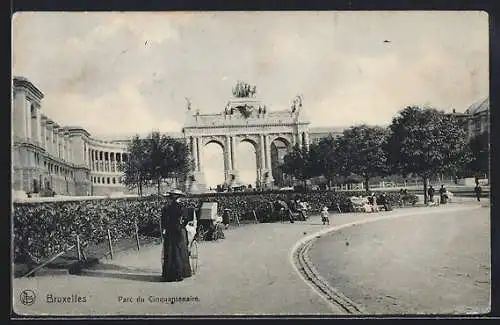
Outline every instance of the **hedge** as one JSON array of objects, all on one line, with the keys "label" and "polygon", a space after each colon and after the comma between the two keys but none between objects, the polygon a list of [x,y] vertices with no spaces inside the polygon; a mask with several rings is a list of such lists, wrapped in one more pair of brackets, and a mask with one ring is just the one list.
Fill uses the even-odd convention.
[{"label": "hedge", "polygon": [[[149,236],[159,236],[159,222],[164,199],[155,197],[109,199],[99,200],[33,203],[15,203],[13,215],[14,229],[14,260],[23,260],[28,255],[38,258],[47,258],[74,244],[76,240],[76,234],[80,236],[82,245],[97,244],[105,240],[109,229],[114,239],[129,238],[134,234],[136,220],[140,235]],[[365,193],[357,192],[314,191],[305,193],[268,192],[264,193],[247,192],[235,193],[211,193],[192,196],[186,202],[189,207],[198,209],[203,201],[218,202],[218,213],[222,214],[223,209],[231,209],[233,215],[237,214],[240,220],[255,219],[252,210],[256,212],[257,219],[262,222],[273,221],[268,209],[269,203],[279,199],[287,200],[292,199],[298,199],[309,202],[313,214],[317,213],[325,205],[330,207],[330,211],[337,211],[337,202],[344,213],[352,210],[348,198],[354,195],[361,196]],[[390,203],[396,206],[400,199],[399,193],[387,193]],[[409,194],[404,200],[408,203],[413,203],[417,200],[415,195]]]}]

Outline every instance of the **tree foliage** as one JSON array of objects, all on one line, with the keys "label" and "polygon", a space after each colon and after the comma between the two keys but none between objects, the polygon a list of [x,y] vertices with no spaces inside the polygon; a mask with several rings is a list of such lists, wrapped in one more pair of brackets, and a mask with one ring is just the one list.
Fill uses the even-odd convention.
[{"label": "tree foliage", "polygon": [[490,155],[489,140],[489,133],[486,131],[471,138],[468,145],[471,155],[471,159],[466,168],[469,175],[470,176],[478,177],[489,173],[489,159]]},{"label": "tree foliage", "polygon": [[283,164],[280,167],[284,173],[304,182],[304,186],[308,179],[320,175],[321,171],[319,167],[320,161],[319,147],[315,144],[311,144],[308,149],[306,146],[300,147],[296,144],[289,153],[285,155]]},{"label": "tree foliage", "polygon": [[365,189],[368,190],[368,182],[371,177],[385,175],[389,170],[387,160],[387,155],[384,146],[388,133],[386,129],[377,126],[373,127],[365,125],[358,125],[345,130],[342,137],[338,142],[339,147],[338,152],[338,157],[343,163],[342,173],[345,177],[349,174],[355,174],[363,178],[365,185]]},{"label": "tree foliage", "polygon": [[347,164],[348,158],[343,141],[343,137],[335,137],[330,135],[321,139],[318,144],[318,151],[320,164],[318,164],[318,169],[321,173],[328,181],[329,185],[335,180],[340,180],[341,177],[347,175]]},{"label": "tree foliage", "polygon": [[394,172],[399,172],[405,175],[413,173],[423,178],[424,182],[424,198],[427,203],[427,186],[429,178],[441,172],[456,171],[465,165],[471,159],[467,152],[467,136],[466,131],[455,117],[432,108],[421,108],[412,106],[404,109],[394,118],[390,127],[390,133],[385,147],[388,153],[389,160]]},{"label": "tree foliage", "polygon": [[147,153],[144,140],[139,139],[141,138],[137,135],[132,138],[132,139],[127,145],[128,159],[119,165],[119,169],[123,172],[124,176],[124,184],[129,188],[138,188],[139,195],[142,195],[142,190],[143,186],[147,184],[148,178],[147,172],[145,166],[147,159]]},{"label": "tree foliage", "polygon": [[152,132],[148,137],[141,139],[136,135],[128,145],[129,159],[122,165],[122,169],[125,175],[125,184],[132,187],[141,186],[151,181],[157,185],[158,194],[160,194],[161,182],[166,179],[180,179],[184,180],[190,167],[189,154],[189,149],[185,143],[173,138],[163,135],[158,132]]}]

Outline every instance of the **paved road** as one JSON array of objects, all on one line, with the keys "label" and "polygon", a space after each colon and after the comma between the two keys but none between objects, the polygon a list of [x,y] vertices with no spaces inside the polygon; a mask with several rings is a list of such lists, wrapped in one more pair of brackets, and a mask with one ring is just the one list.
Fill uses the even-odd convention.
[{"label": "paved road", "polygon": [[[314,243],[309,252],[309,258],[315,265],[318,271],[330,284],[352,300],[364,307],[365,312],[372,314],[467,313],[484,313],[489,311],[490,301],[490,217],[489,209],[479,207],[473,210],[447,212],[438,208],[425,208],[430,214],[418,214],[414,216],[374,222],[343,229],[320,238]],[[440,214],[435,214],[435,209],[439,209]]]},{"label": "paved road", "polygon": [[[14,299],[17,312],[33,314],[70,315],[172,315],[218,315],[299,314],[334,314],[340,312],[333,308],[314,292],[310,288],[293,269],[290,259],[290,249],[304,234],[323,229],[322,225],[316,220],[310,222],[293,224],[287,223],[248,225],[226,232],[226,238],[219,242],[202,242],[199,249],[200,260],[199,272],[193,277],[177,283],[159,283],[161,248],[157,246],[120,256],[112,264],[123,267],[115,271],[102,271],[86,276],[75,276],[39,277],[31,279],[14,279]],[[49,292],[59,296],[75,294],[87,297],[87,303],[49,304],[43,301]],[[171,304],[147,303],[149,295],[160,297],[189,296],[198,297],[200,301]],[[29,307],[19,304],[19,293],[26,288],[36,288],[36,294],[41,300]],[[117,300],[119,296],[135,298],[139,295],[145,298],[145,303],[121,303]]]},{"label": "paved road", "polygon": [[[317,215],[305,222],[264,224],[243,226],[226,232],[226,239],[219,242],[202,242],[199,249],[199,272],[193,277],[177,283],[159,283],[160,261],[161,248],[157,245],[119,255],[105,267],[83,276],[63,275],[13,280],[13,299],[16,312],[31,315],[232,315],[318,315],[339,314],[343,311],[326,302],[308,286],[294,269],[290,256],[291,250],[295,243],[305,236],[325,229]],[[426,208],[411,208],[373,214],[360,213],[331,216],[331,227],[356,221],[392,214],[426,213]],[[197,297],[198,301],[171,303],[148,302],[148,296],[161,297]],[[35,303],[29,306],[21,305],[19,297],[24,289],[33,289],[37,297]],[[51,303],[46,302],[48,293],[58,297],[70,297],[69,302]],[[77,296],[86,297],[86,302],[73,303]],[[119,296],[130,298],[132,302],[119,302]],[[136,302],[138,296],[144,297],[144,302]]]}]

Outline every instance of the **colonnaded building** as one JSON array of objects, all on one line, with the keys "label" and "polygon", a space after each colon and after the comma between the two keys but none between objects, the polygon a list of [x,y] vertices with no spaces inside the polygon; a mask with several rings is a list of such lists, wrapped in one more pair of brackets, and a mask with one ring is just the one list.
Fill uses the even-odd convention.
[{"label": "colonnaded building", "polygon": [[[42,102],[44,95],[34,84],[24,77],[13,77],[13,103],[12,126],[13,131],[12,170],[12,189],[16,195],[30,193],[36,194],[49,189],[60,195],[82,196],[95,195],[106,195],[117,192],[128,193],[129,191],[122,182],[122,174],[117,166],[127,160],[127,138],[108,140],[94,138],[84,128],[77,126],[61,126],[42,113]],[[257,187],[272,187],[282,181],[278,168],[287,152],[296,144],[306,147],[325,136],[342,134],[343,128],[312,128],[302,109],[302,96],[296,96],[289,110],[271,111],[262,101],[255,97],[255,87],[251,88],[248,84],[240,83],[233,90],[233,94],[219,114],[202,114],[198,111],[192,112],[189,106],[186,112],[186,122],[181,132],[166,134],[172,137],[188,142],[194,163],[188,190],[202,192],[206,190],[205,179],[203,172],[203,148],[210,143],[216,143],[222,148],[223,154],[225,184],[237,183],[238,172],[235,166],[235,148],[241,142],[248,142],[254,146],[256,157],[256,179],[255,183]],[[488,125],[488,119],[483,117],[489,110],[489,101],[482,100],[479,104],[474,104],[465,114],[470,116],[470,130],[476,131],[482,128],[477,121],[484,121]]]},{"label": "colonnaded building", "polygon": [[[122,182],[122,174],[117,166],[127,160],[127,139],[104,140],[95,138],[83,128],[78,126],[62,126],[42,113],[42,102],[44,95],[34,84],[24,77],[13,77],[13,150],[12,165],[13,169],[12,190],[18,193],[38,193],[45,189],[50,189],[61,195],[105,195],[116,192],[129,192]],[[224,177],[227,184],[238,179],[238,172],[235,167],[235,148],[239,142],[248,142],[254,146],[256,154],[256,186],[271,186],[279,180],[278,165],[288,150],[297,143],[301,146],[307,146],[312,142],[330,134],[341,134],[344,128],[310,128],[309,123],[302,112],[302,99],[299,95],[294,101],[293,109],[281,111],[269,111],[265,105],[241,85],[242,89],[233,90],[233,95],[220,114],[202,114],[186,109],[186,123],[182,131],[177,133],[166,133],[171,137],[185,140],[189,145],[194,163],[191,180],[190,188],[200,192],[206,190],[203,172],[203,148],[210,143],[218,143],[223,150],[224,164]]]}]

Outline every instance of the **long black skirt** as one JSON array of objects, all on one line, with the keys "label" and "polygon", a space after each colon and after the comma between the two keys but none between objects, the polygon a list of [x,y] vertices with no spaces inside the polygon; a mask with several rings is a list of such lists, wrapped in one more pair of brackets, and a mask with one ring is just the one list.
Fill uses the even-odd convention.
[{"label": "long black skirt", "polygon": [[179,281],[192,275],[191,267],[189,261],[189,257],[186,231],[184,230],[179,233],[171,234],[166,236],[163,241],[162,268],[162,281],[166,282]]}]

